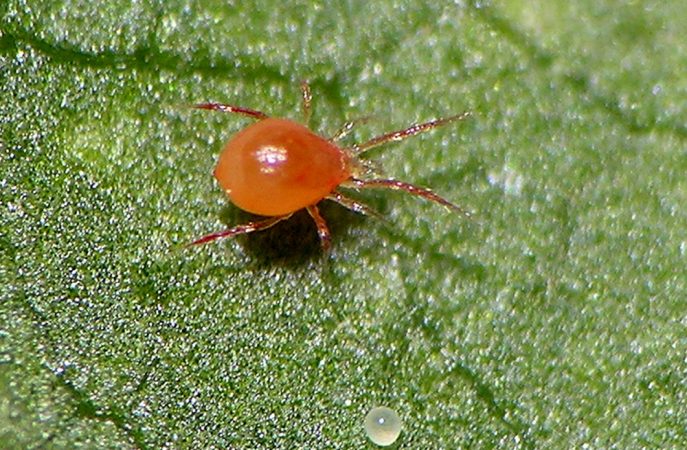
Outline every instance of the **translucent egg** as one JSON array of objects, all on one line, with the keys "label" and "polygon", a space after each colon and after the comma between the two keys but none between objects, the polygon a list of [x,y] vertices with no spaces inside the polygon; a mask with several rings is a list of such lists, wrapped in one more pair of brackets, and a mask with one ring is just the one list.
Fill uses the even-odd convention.
[{"label": "translucent egg", "polygon": [[387,407],[382,406],[371,409],[366,416],[364,425],[367,436],[373,443],[382,446],[387,446],[393,444],[397,439],[400,434],[402,427],[401,420],[395,411]]}]

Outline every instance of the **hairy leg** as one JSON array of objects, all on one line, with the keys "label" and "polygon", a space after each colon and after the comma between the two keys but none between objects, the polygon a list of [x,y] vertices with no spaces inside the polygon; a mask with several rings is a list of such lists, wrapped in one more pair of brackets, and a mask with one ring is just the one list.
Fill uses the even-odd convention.
[{"label": "hairy leg", "polygon": [[288,214],[286,215],[273,217],[263,220],[250,222],[245,224],[235,226],[222,231],[209,234],[202,237],[188,244],[187,246],[193,246],[202,244],[222,238],[227,238],[239,235],[267,229],[284,220],[289,218],[292,214]]},{"label": "hairy leg", "polygon": [[343,184],[355,188],[384,188],[404,191],[410,194],[432,201],[461,214],[467,217],[471,217],[470,213],[440,196],[428,189],[417,186],[401,181],[390,179],[378,179],[364,180],[352,178]]},{"label": "hairy leg", "polygon": [[331,246],[331,235],[327,226],[326,222],[322,216],[320,215],[319,210],[316,205],[311,205],[306,208],[308,212],[313,219],[316,225],[322,248],[325,253],[329,251]]},{"label": "hairy leg", "polygon": [[303,121],[306,126],[310,125],[309,124],[312,112],[312,94],[308,82],[304,80],[300,85],[302,97],[302,107]]},{"label": "hairy leg", "polygon": [[362,203],[348,197],[337,191],[334,191],[326,197],[328,199],[337,203],[354,212],[375,217],[380,219],[384,219],[383,216],[373,209]]},{"label": "hairy leg", "polygon": [[353,130],[355,126],[369,122],[370,117],[363,117],[361,118],[352,120],[347,122],[331,137],[329,139],[330,142],[336,142],[342,139],[349,134]]},{"label": "hairy leg", "polygon": [[222,112],[229,113],[233,113],[242,115],[250,117],[254,119],[259,120],[265,119],[269,117],[268,115],[259,111],[243,107],[232,105],[217,103],[203,103],[197,104],[192,106],[197,109],[202,109]]},{"label": "hairy leg", "polygon": [[373,138],[361,144],[353,145],[353,153],[358,154],[391,141],[401,141],[410,137],[456,121],[464,120],[472,113],[464,111],[463,113],[445,118],[437,119],[423,123],[413,125],[405,129],[390,132]]}]

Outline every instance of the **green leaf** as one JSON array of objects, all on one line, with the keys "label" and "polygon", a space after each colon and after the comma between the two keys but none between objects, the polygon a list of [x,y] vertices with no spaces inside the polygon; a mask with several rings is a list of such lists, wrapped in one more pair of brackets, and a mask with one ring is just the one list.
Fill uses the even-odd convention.
[{"label": "green leaf", "polygon": [[[100,2],[11,0],[0,7],[0,442],[7,448],[373,448],[362,427],[365,413],[376,404],[393,408],[405,424],[395,448],[676,448],[683,445],[687,417],[686,248],[687,138],[686,11],[681,2],[349,2],[344,4],[303,2]],[[428,187],[476,214],[472,221],[396,192],[350,193],[386,214],[390,223],[358,216],[335,205],[322,205],[335,240],[331,257],[321,257],[314,227],[305,213],[264,232],[187,249],[184,243],[250,218],[229,203],[210,175],[223,142],[249,122],[246,118],[187,108],[195,102],[220,101],[255,108],[272,115],[299,118],[299,80],[311,81],[314,98],[313,128],[328,136],[347,120],[372,115],[346,142],[355,142],[420,121],[471,109],[473,118],[369,153],[387,175]]]}]

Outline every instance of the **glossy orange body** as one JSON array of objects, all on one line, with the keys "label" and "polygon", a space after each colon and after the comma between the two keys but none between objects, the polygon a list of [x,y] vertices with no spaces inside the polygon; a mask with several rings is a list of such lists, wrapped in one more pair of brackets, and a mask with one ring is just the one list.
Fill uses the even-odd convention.
[{"label": "glossy orange body", "polygon": [[342,182],[350,177],[350,158],[343,150],[327,140],[313,133],[306,127],[290,120],[271,118],[266,118],[251,125],[236,134],[224,147],[215,170],[214,175],[233,203],[245,211],[264,216],[278,216],[291,213],[317,203],[331,193]]}]

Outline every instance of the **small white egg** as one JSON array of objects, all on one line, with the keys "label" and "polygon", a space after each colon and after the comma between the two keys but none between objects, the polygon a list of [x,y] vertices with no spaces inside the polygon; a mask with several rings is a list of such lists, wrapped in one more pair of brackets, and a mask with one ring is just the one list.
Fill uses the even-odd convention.
[{"label": "small white egg", "polygon": [[367,436],[374,444],[381,446],[388,446],[394,443],[400,434],[402,427],[402,423],[396,412],[390,408],[381,406],[371,409],[366,416],[364,425]]}]

